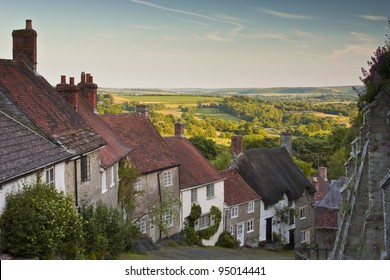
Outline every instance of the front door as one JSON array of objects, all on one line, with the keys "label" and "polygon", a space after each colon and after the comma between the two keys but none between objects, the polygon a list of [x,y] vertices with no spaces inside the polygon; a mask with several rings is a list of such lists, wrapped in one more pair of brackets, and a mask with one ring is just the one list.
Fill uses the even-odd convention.
[{"label": "front door", "polygon": [[240,243],[240,246],[243,246],[244,244],[244,224],[242,223],[238,224],[237,225],[237,239]]},{"label": "front door", "polygon": [[272,243],[272,216],[271,218],[267,218],[266,221],[266,239],[267,243]]}]

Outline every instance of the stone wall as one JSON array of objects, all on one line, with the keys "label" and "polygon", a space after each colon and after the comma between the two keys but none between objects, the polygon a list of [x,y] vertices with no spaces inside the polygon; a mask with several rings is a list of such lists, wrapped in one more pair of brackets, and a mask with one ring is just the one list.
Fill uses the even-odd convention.
[{"label": "stone wall", "polygon": [[389,118],[390,106],[390,93],[387,91],[382,91],[370,105],[365,108],[364,114],[365,118],[360,137],[361,143],[361,150],[352,155],[356,157],[356,172],[347,176],[353,176],[354,182],[346,200],[348,207],[344,207],[344,211],[342,214],[342,221],[340,225],[333,250],[330,256],[331,259],[381,259],[386,258],[390,255],[389,242],[389,235],[390,225],[388,217],[390,213],[389,184],[388,180],[390,167],[390,122]]}]

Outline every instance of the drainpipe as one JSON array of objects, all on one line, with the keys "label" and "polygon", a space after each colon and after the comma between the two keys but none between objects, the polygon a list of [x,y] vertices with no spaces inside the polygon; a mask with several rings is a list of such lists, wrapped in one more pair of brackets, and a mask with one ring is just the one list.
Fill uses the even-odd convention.
[{"label": "drainpipe", "polygon": [[75,195],[75,205],[78,209],[79,213],[80,212],[78,201],[78,194],[77,177],[77,159],[75,159],[74,162],[74,177],[75,175],[74,179]]},{"label": "drainpipe", "polygon": [[[160,174],[164,171],[160,170],[157,174],[158,188],[159,194],[160,206],[162,202],[162,193],[160,181]],[[162,238],[162,232],[160,228],[159,229],[159,240],[163,239]],[[161,218],[160,216],[159,219]],[[161,220],[160,223],[162,222]]]}]

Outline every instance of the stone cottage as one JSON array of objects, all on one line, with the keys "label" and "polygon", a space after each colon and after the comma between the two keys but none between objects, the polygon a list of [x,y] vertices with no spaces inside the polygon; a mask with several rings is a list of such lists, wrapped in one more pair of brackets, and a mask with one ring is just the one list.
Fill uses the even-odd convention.
[{"label": "stone cottage", "polygon": [[259,245],[260,213],[260,197],[245,181],[235,169],[229,169],[218,172],[225,178],[224,185],[225,220],[225,230],[230,232],[233,237],[240,242],[240,246],[246,245],[252,247],[256,247]]},{"label": "stone cottage", "polygon": [[[72,98],[76,95],[75,86],[70,86],[68,92],[58,92],[37,71],[37,32],[32,29],[32,20],[27,20],[25,29],[12,31],[13,41],[13,59],[0,59],[0,110],[13,118],[32,123],[37,128],[36,132],[49,140],[53,143],[68,150],[74,155],[66,161],[63,170],[65,193],[74,195],[78,206],[82,204],[88,205],[93,204],[101,200],[101,180],[98,151],[106,144],[103,138],[99,135],[79,116],[75,110],[65,99]],[[52,174],[58,174],[58,170],[53,170]]]},{"label": "stone cottage", "polygon": [[[307,244],[308,245],[312,244],[314,236],[314,196],[315,190],[298,166],[294,162],[286,147],[279,147],[275,148],[257,148],[239,152],[230,167],[236,169],[241,176],[254,191],[261,197],[260,210],[260,236],[259,241],[271,243],[276,242],[275,238],[293,248]],[[236,146],[233,142],[232,146]]]},{"label": "stone cottage", "polygon": [[103,120],[118,134],[125,143],[133,148],[127,158],[138,172],[139,176],[136,180],[134,186],[134,208],[131,214],[131,218],[142,233],[144,233],[151,237],[153,241],[178,233],[180,228],[179,173],[179,164],[174,154],[157,131],[148,116],[148,108],[141,104],[137,109],[137,113],[133,113],[110,115],[102,115]]}]

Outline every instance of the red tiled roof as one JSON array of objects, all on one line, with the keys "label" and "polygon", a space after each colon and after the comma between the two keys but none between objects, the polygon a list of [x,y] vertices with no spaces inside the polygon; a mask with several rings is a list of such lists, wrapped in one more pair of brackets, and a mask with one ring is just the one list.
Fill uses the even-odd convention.
[{"label": "red tiled roof", "polygon": [[127,145],[113,129],[102,119],[100,115],[93,112],[93,108],[82,98],[79,98],[78,108],[78,112],[85,122],[93,128],[98,134],[102,136],[107,143],[104,147],[99,150],[99,157],[101,162],[101,166],[106,169],[112,165],[128,155],[132,149],[129,145]]},{"label": "red tiled roof", "polygon": [[172,167],[179,165],[172,151],[168,147],[163,138],[159,134],[150,120],[150,119],[140,114],[128,113],[126,114],[106,115],[102,115],[102,119],[119,134],[123,141],[129,145],[134,149],[128,156],[131,162],[135,165],[139,172],[143,173],[147,173]]},{"label": "red tiled roof", "polygon": [[218,172],[225,178],[224,185],[224,200],[226,204],[230,206],[235,205],[241,204],[246,202],[260,199],[260,197],[245,181],[239,174],[236,170],[232,169],[227,169],[229,170],[225,170]]},{"label": "red tiled roof", "polygon": [[89,152],[103,146],[105,142],[93,129],[89,127],[73,109],[45,79],[27,67],[24,63],[11,60],[0,59],[0,86],[2,90],[25,114],[30,119],[49,137],[59,142],[67,148],[76,152],[77,154]]},{"label": "red tiled roof", "polygon": [[184,189],[206,184],[209,183],[219,181],[224,179],[222,177],[215,169],[203,156],[186,138],[178,137],[174,136],[172,137],[164,137],[165,141],[175,154],[180,164],[180,189]]}]

